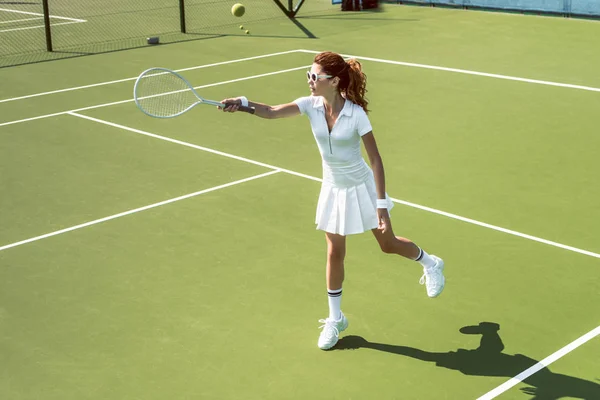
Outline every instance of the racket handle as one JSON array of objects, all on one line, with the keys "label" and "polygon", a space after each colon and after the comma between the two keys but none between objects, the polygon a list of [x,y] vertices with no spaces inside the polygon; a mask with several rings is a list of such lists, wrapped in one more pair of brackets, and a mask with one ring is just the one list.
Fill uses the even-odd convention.
[{"label": "racket handle", "polygon": [[[238,111],[241,111],[246,112],[250,114],[254,114],[254,111],[256,111],[253,107],[249,107],[243,106],[241,105],[242,104],[238,105]],[[221,104],[222,107],[225,107],[230,106],[235,104],[237,103],[231,103],[231,102],[229,103]]]},{"label": "racket handle", "polygon": [[[241,105],[238,105],[238,111],[246,112],[252,114],[256,113],[255,112],[255,108]],[[219,106],[224,107],[236,104],[237,103],[227,102],[223,104],[222,102]]]},{"label": "racket handle", "polygon": [[251,107],[243,106],[240,105],[238,109],[238,111],[246,112],[252,114],[256,113],[255,112],[255,108]]}]

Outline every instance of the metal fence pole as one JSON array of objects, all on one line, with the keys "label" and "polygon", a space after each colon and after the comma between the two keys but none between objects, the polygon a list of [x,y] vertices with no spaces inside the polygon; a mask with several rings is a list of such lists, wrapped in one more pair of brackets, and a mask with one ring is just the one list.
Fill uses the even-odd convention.
[{"label": "metal fence pole", "polygon": [[50,15],[49,11],[48,0],[43,0],[43,7],[44,21],[45,31],[46,41],[47,51],[51,52],[53,51],[52,44],[51,30],[50,23]]},{"label": "metal fence pole", "polygon": [[186,29],[185,12],[185,7],[184,0],[179,0],[180,16],[180,23],[181,31],[182,33],[186,33]]}]

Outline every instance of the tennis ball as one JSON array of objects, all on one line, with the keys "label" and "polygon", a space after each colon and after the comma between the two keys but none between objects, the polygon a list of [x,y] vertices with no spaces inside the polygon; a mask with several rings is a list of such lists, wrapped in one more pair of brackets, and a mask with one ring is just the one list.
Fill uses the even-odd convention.
[{"label": "tennis ball", "polygon": [[243,4],[239,3],[237,3],[233,5],[231,11],[233,15],[237,17],[241,17],[243,16],[245,12],[245,8]]},{"label": "tennis ball", "polygon": [[243,25],[240,25],[239,28],[243,30],[244,29]]},{"label": "tennis ball", "polygon": [[246,30],[245,33],[248,34],[251,32],[248,30]]}]

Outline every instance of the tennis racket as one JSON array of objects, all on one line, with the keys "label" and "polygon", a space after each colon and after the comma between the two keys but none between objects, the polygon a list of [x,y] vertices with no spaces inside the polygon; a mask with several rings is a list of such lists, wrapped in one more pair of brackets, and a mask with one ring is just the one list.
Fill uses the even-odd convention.
[{"label": "tennis racket", "polygon": [[[179,74],[171,70],[164,68],[150,68],[140,74],[135,83],[134,88],[134,99],[137,106],[140,110],[151,117],[162,118],[170,118],[178,116],[188,111],[199,104],[207,104],[223,108],[233,103],[222,103],[201,97],[187,80]],[[254,114],[255,108],[240,105],[238,110]]]}]

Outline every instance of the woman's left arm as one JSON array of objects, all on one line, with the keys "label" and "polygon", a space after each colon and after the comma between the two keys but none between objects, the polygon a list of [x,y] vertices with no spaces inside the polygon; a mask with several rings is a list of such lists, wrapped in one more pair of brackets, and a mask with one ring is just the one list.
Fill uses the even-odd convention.
[{"label": "woman's left arm", "polygon": [[372,130],[366,134],[362,136],[362,138],[369,160],[371,167],[373,171],[376,185],[377,195],[377,199],[386,199],[385,180],[385,176],[383,164]]}]

